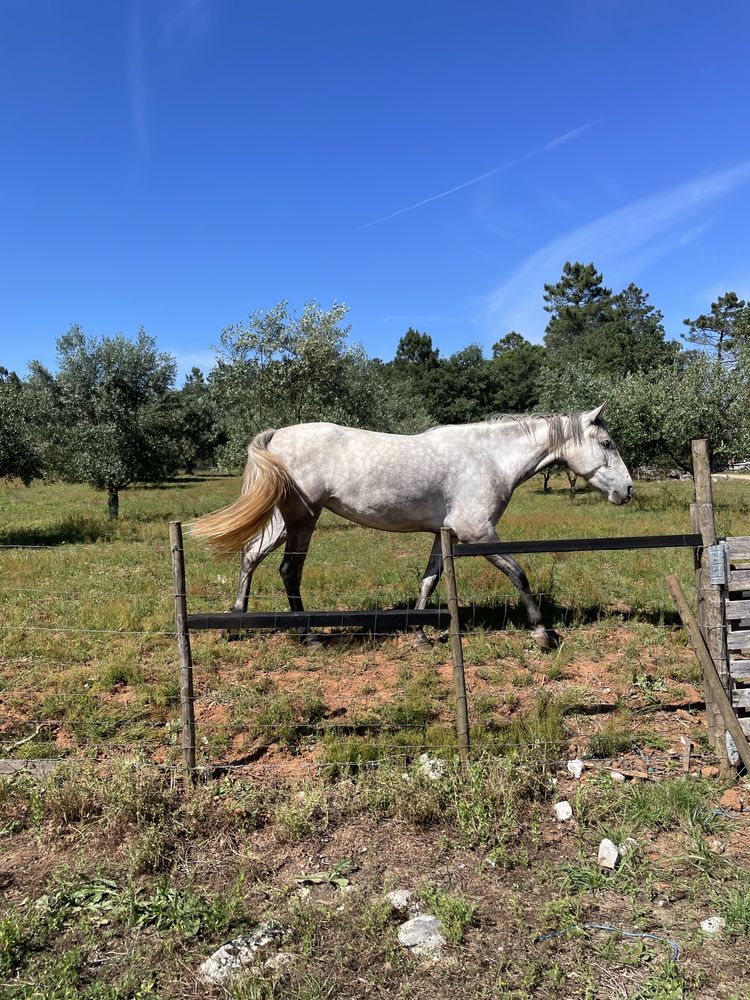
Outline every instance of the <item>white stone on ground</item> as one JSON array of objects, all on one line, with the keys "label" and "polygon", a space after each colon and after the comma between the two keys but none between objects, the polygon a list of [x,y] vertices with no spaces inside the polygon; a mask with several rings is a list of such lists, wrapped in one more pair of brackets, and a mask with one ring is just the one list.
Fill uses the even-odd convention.
[{"label": "white stone on ground", "polygon": [[567,761],[567,770],[572,775],[575,780],[580,780],[585,766],[583,761],[579,759],[575,759]]},{"label": "white stone on ground", "polygon": [[225,984],[249,967],[258,963],[259,953],[279,943],[283,937],[283,931],[266,923],[260,923],[249,936],[241,936],[222,946],[199,966],[199,976],[204,982],[216,984]]},{"label": "white stone on ground", "polygon": [[263,968],[280,971],[286,968],[292,964],[297,960],[297,956],[292,953],[281,951],[263,961]]},{"label": "white stone on ground", "polygon": [[719,916],[711,916],[701,922],[700,926],[702,931],[709,934],[719,934],[726,926],[726,920]]},{"label": "white stone on ground", "polygon": [[406,916],[409,915],[416,915],[419,911],[419,905],[414,893],[409,890],[403,889],[397,889],[386,894],[385,899],[395,913]]},{"label": "white stone on ground", "polygon": [[612,781],[619,783],[623,783],[626,779],[624,774],[618,771],[613,771],[609,773]]},{"label": "white stone on ground", "polygon": [[566,800],[555,803],[554,810],[557,820],[561,822],[567,821],[571,819],[573,814],[571,804]]},{"label": "white stone on ground", "polygon": [[442,760],[431,757],[426,753],[422,753],[418,759],[418,770],[421,776],[431,780],[437,780],[443,777],[445,770],[445,765]]},{"label": "white stone on ground", "polygon": [[606,838],[601,841],[599,847],[597,860],[600,867],[610,870],[614,870],[617,866],[620,856],[616,845],[610,840]]},{"label": "white stone on ground", "polygon": [[443,924],[438,918],[430,914],[420,914],[407,921],[399,928],[398,935],[399,942],[414,954],[420,957],[439,958],[442,948],[447,943],[443,931]]}]

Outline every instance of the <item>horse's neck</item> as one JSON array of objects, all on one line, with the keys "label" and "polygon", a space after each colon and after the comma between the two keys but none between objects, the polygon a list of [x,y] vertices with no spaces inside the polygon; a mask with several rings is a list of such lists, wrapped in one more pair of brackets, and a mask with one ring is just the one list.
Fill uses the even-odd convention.
[{"label": "horse's neck", "polygon": [[559,454],[551,448],[550,439],[551,435],[549,422],[541,418],[530,417],[528,427],[520,422],[516,424],[512,421],[497,422],[494,426],[497,439],[493,450],[499,473],[509,480],[509,485],[511,490],[559,459]]}]

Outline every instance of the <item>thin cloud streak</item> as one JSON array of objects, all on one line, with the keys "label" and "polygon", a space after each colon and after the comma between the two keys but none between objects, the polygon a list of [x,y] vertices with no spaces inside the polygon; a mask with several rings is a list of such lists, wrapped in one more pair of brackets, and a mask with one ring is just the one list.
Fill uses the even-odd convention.
[{"label": "thin cloud streak", "polygon": [[129,101],[131,122],[136,142],[141,152],[146,152],[148,145],[147,100],[144,61],[143,28],[141,0],[132,0],[128,30],[128,71]]},{"label": "thin cloud streak", "polygon": [[528,337],[539,337],[545,321],[542,300],[544,283],[556,280],[567,260],[595,261],[597,267],[609,277],[612,272],[623,275],[629,282],[639,269],[697,239],[713,221],[698,217],[714,203],[750,181],[750,160],[736,166],[699,177],[638,200],[556,238],[531,255],[493,292],[484,299],[479,311],[481,321],[496,334],[498,327],[518,330]]},{"label": "thin cloud streak", "polygon": [[388,215],[365,224],[360,228],[365,229],[376,226],[450,195],[480,182],[501,171],[509,169],[529,159],[547,151],[565,144],[575,139],[596,125],[600,123],[602,119],[596,119],[577,127],[557,137],[483,173],[469,180],[435,195],[431,196],[411,205],[392,212]]},{"label": "thin cloud streak", "polygon": [[176,10],[167,20],[165,26],[165,33],[170,36],[177,30],[189,26],[194,31],[198,33],[202,32],[207,22],[206,12],[202,0],[180,0]]}]

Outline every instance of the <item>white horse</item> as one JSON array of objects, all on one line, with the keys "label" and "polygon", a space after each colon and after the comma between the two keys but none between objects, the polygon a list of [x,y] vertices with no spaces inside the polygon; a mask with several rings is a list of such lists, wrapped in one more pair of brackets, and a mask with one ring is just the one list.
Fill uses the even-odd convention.
[{"label": "white horse", "polygon": [[[357,524],[388,531],[433,533],[434,540],[415,608],[423,610],[437,585],[442,569],[440,530],[447,526],[460,543],[492,542],[498,539],[495,526],[517,486],[552,463],[563,462],[617,505],[629,502],[634,485],[601,416],[605,404],[589,412],[496,417],[477,423],[436,427],[418,435],[394,435],[323,423],[302,424],[261,432],[250,443],[241,496],[230,506],[200,518],[191,525],[193,535],[207,540],[216,552],[244,551],[234,611],[246,612],[252,573],[267,555],[286,541],[280,572],[292,611],[304,611],[299,587],[311,536],[324,507]],[[542,624],[542,617],[522,567],[510,556],[487,555],[489,562],[508,576],[521,594],[535,641],[542,647],[550,647],[552,638]],[[420,631],[418,641],[427,642]]]}]

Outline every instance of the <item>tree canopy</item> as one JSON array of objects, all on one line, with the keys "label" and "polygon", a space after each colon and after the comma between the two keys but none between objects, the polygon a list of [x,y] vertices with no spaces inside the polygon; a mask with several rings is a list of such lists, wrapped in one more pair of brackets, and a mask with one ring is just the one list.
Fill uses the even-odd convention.
[{"label": "tree canopy", "polygon": [[141,328],[134,342],[121,334],[112,337],[88,338],[80,327],[74,326],[57,341],[57,374],[51,375],[40,363],[32,362],[30,387],[43,418],[45,435],[44,464],[47,472],[67,481],[84,482],[107,492],[109,516],[116,517],[119,509],[119,491],[134,482],[159,482],[175,473],[178,461],[175,431],[176,400],[172,390],[177,366],[172,356],[157,351],[155,340]]},{"label": "tree canopy", "polygon": [[566,262],[560,280],[552,285],[545,285],[545,309],[552,314],[546,329],[547,365],[561,365],[589,361],[597,368],[617,375],[650,370],[655,366],[671,363],[680,346],[666,340],[662,313],[648,302],[648,295],[633,282],[616,295],[602,284],[602,276],[592,264]]},{"label": "tree canopy", "polygon": [[133,482],[153,482],[209,462],[233,470],[243,465],[247,440],[264,427],[323,420],[394,432],[416,432],[432,425],[482,420],[493,413],[588,409],[608,399],[608,418],[626,461],[634,466],[657,463],[689,467],[691,437],[708,437],[716,465],[750,457],[750,305],[730,291],[719,297],[705,314],[686,321],[688,350],[666,337],[662,313],[636,283],[614,293],[594,264],[567,261],[557,282],[544,285],[544,303],[549,316],[543,345],[532,343],[514,329],[497,338],[488,358],[480,344],[470,342],[450,355],[441,353],[429,332],[410,326],[400,339],[391,360],[370,359],[360,344],[351,341],[346,306],[339,302],[326,309],[311,300],[298,315],[284,301],[222,331],[216,350],[216,363],[207,376],[194,368],[178,391],[174,386],[176,363],[141,329],[134,341],[122,336],[89,338],[75,325],[59,341],[55,373],[33,361],[26,381],[0,368],[0,475],[28,482],[42,474],[89,483],[108,492],[110,513],[117,515],[119,490]]},{"label": "tree canopy", "polygon": [[26,387],[15,373],[0,367],[0,478],[19,479],[26,485],[42,475],[42,458],[39,452],[35,431],[36,414],[34,408],[34,402]]},{"label": "tree canopy", "polygon": [[[277,427],[307,421],[325,420],[357,426],[394,430],[409,424],[398,379],[384,377],[381,365],[369,359],[361,345],[348,343],[350,327],[344,323],[348,308],[337,302],[327,311],[313,301],[306,303],[300,315],[291,312],[285,300],[269,310],[252,313],[247,322],[225,328],[216,351],[217,363],[209,379],[221,411],[228,442],[219,452],[226,467],[234,467],[242,461],[247,440],[265,427]],[[421,416],[416,406],[416,424]]]},{"label": "tree canopy", "polygon": [[734,291],[728,291],[711,304],[709,313],[700,315],[694,319],[686,318],[683,322],[689,332],[682,334],[684,341],[709,349],[720,363],[734,360],[737,350],[741,343],[747,342],[750,335],[750,304],[739,298]]}]

